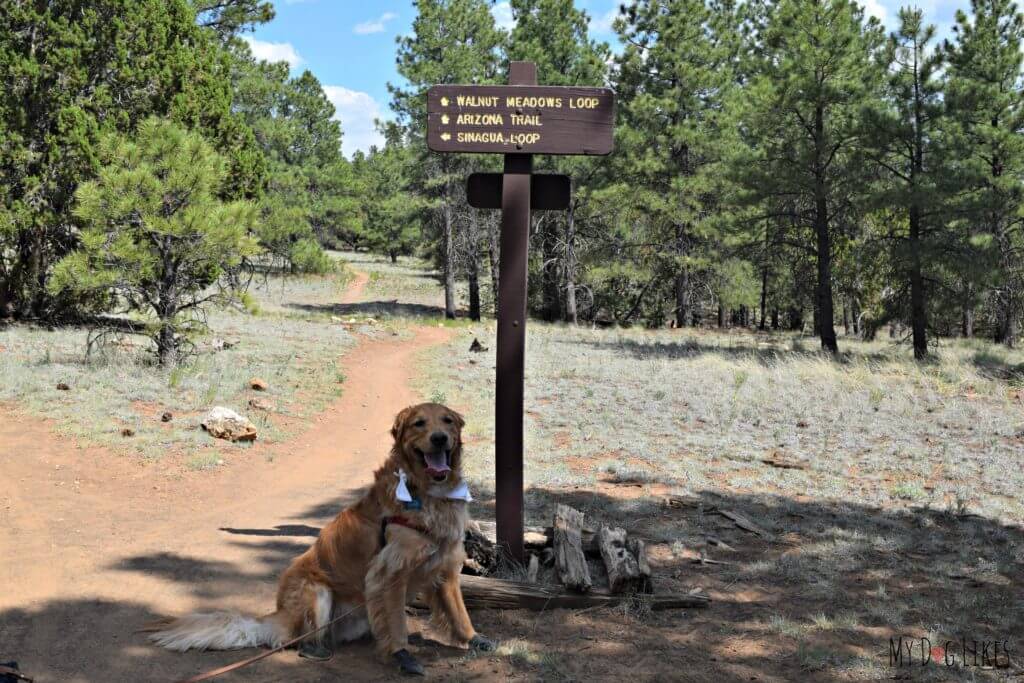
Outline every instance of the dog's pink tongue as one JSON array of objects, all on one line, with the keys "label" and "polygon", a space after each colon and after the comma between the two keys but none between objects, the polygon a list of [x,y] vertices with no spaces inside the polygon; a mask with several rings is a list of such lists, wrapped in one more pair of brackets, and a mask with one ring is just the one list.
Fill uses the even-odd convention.
[{"label": "dog's pink tongue", "polygon": [[447,462],[447,455],[444,451],[432,454],[426,454],[424,456],[427,466],[427,473],[432,475],[442,474],[451,470]]}]

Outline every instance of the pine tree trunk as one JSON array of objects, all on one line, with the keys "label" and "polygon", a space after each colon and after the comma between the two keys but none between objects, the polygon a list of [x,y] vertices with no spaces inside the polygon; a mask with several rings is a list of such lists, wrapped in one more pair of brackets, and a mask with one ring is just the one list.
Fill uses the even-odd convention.
[{"label": "pine tree trunk", "polygon": [[850,335],[850,320],[848,306],[846,301],[844,298],[842,310],[842,315],[844,330],[844,335]]},{"label": "pine tree trunk", "polygon": [[492,218],[487,219],[489,244],[488,247],[488,256],[491,282],[494,313],[496,319],[498,311],[499,281],[499,231],[497,221]]},{"label": "pine tree trunk", "polygon": [[469,271],[469,316],[472,321],[481,321],[480,299],[479,278],[479,264],[478,259],[472,255]]},{"label": "pine tree trunk", "polygon": [[917,201],[917,179],[924,170],[923,157],[924,146],[923,125],[917,56],[915,51],[914,62],[914,141],[911,172],[911,182],[914,193],[909,213],[909,243],[911,262],[910,278],[911,298],[911,321],[914,356],[918,360],[924,360],[928,354],[926,306],[922,269],[921,218],[921,211]]},{"label": "pine tree trunk", "polygon": [[1014,348],[1015,338],[1017,334],[1017,325],[1015,307],[1015,301],[1011,285],[1007,284],[1005,290],[998,299],[997,312],[998,317],[994,337],[995,343],[1002,344],[1009,348]]},{"label": "pine tree trunk", "polygon": [[834,324],[834,308],[832,286],[831,240],[826,191],[826,170],[821,161],[822,150],[819,145],[824,141],[824,109],[820,106],[815,109],[815,127],[816,139],[819,143],[816,154],[815,172],[816,176],[815,197],[815,213],[814,222],[817,235],[817,322],[822,348],[832,353],[838,353],[838,348]]},{"label": "pine tree trunk", "polygon": [[675,281],[676,311],[676,325],[680,328],[689,326],[691,317],[690,302],[690,280],[689,269],[684,267],[676,276]]},{"label": "pine tree trunk", "polygon": [[760,301],[760,313],[759,330],[764,331],[766,330],[767,296],[768,278],[768,270],[766,266],[762,270],[761,292]]},{"label": "pine tree trunk", "polygon": [[443,210],[443,237],[442,244],[444,264],[445,314],[446,319],[454,319],[456,315],[455,292],[455,275],[452,208],[446,199]]},{"label": "pine tree trunk", "polygon": [[575,226],[574,205],[570,204],[566,218],[565,252],[565,274],[566,280],[565,291],[566,295],[565,306],[566,313],[565,320],[574,325],[578,325],[578,318],[575,281],[576,269],[575,242]]},{"label": "pine tree trunk", "polygon": [[803,310],[792,306],[789,310],[788,320],[789,318],[789,329],[792,331],[803,331],[804,323]]},{"label": "pine tree trunk", "polygon": [[771,314],[771,329],[777,331],[780,327],[780,313],[778,309],[774,308]]},{"label": "pine tree trunk", "polygon": [[1018,331],[1017,319],[1018,287],[1015,276],[1015,272],[1019,265],[1015,260],[1013,245],[1007,230],[1003,228],[1000,233],[998,241],[1000,249],[1003,270],[1006,278],[1002,294],[998,300],[996,342],[1004,345],[1009,348],[1013,348]]},{"label": "pine tree trunk", "polygon": [[967,287],[967,291],[963,305],[961,331],[963,337],[969,339],[974,337],[974,324],[975,316],[973,294],[973,284],[968,283]]},{"label": "pine tree trunk", "polygon": [[551,218],[545,217],[540,220],[539,227],[542,263],[541,275],[542,287],[542,302],[541,315],[542,319],[548,322],[557,321],[560,317],[561,308],[560,304],[559,273],[559,255],[556,251],[555,221]]},{"label": "pine tree trunk", "polygon": [[471,211],[469,217],[468,243],[467,248],[469,297],[469,315],[471,320],[479,321],[481,317],[479,278],[479,230],[478,215],[475,211]]},{"label": "pine tree trunk", "polygon": [[175,333],[175,321],[178,311],[178,302],[175,291],[176,279],[176,265],[171,237],[165,236],[163,240],[163,245],[161,249],[161,266],[157,288],[156,313],[160,323],[156,338],[158,361],[161,366],[165,366],[176,359],[177,349],[177,341]]},{"label": "pine tree trunk", "polygon": [[717,324],[719,329],[723,329],[725,326],[725,310],[721,303],[719,303],[717,309]]},{"label": "pine tree trunk", "polygon": [[926,311],[922,267],[920,229],[920,209],[915,205],[910,208],[909,223],[909,244],[911,255],[911,270],[910,275],[911,297],[911,318],[914,354],[915,359],[921,360],[926,358],[928,354],[927,329]]}]

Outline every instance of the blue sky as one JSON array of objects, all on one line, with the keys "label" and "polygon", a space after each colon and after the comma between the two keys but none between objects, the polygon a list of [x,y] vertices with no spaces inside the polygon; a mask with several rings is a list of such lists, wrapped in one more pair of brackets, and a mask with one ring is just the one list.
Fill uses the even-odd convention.
[{"label": "blue sky", "polygon": [[[348,157],[357,149],[365,150],[380,140],[372,122],[377,118],[390,118],[388,84],[401,82],[395,70],[395,37],[410,32],[415,11],[410,0],[377,0],[373,2],[358,2],[351,0],[275,0],[277,16],[270,24],[259,27],[248,39],[255,55],[264,59],[289,62],[296,74],[307,68],[318,77],[338,111],[344,132],[343,150]],[[590,14],[592,37],[617,44],[610,24],[622,0],[576,0],[576,4]],[[925,10],[929,22],[937,24],[941,36],[948,32],[957,8],[967,8],[970,0],[919,0],[916,4]],[[887,27],[891,27],[899,7],[910,2],[897,0],[862,0],[869,12],[879,17]],[[507,1],[495,2],[493,12],[499,25],[510,28],[511,12]]]}]

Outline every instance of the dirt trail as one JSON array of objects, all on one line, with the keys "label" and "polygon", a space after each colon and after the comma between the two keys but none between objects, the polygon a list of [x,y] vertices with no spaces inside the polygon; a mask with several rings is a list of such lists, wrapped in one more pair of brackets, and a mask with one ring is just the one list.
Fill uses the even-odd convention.
[{"label": "dirt trail", "polygon": [[360,299],[370,278],[369,273],[362,271],[356,271],[352,282],[348,287],[346,293],[343,295],[340,303],[345,304],[350,304],[357,303]]},{"label": "dirt trail", "polygon": [[[236,609],[259,614],[272,609],[276,574],[314,539],[320,527],[366,484],[388,448],[388,431],[395,412],[416,399],[409,386],[412,356],[421,349],[445,341],[447,329],[421,327],[411,340],[364,340],[342,360],[346,375],[344,395],[303,434],[284,446],[258,446],[231,460],[230,466],[202,473],[168,473],[98,449],[78,449],[56,434],[55,426],[33,419],[0,416],[0,600],[0,660],[14,659],[38,681],[172,681],[241,658],[239,653],[174,654],[155,649],[133,631],[151,619],[198,609]],[[312,664],[285,652],[222,680],[296,680],[379,679],[383,671],[373,660],[368,646],[355,645],[326,664]],[[369,278],[360,272],[344,300],[357,300]]]}]

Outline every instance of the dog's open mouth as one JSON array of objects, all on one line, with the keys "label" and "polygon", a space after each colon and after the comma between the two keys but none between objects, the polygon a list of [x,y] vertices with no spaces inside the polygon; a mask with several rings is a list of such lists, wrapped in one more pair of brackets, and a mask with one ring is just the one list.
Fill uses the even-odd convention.
[{"label": "dog's open mouth", "polygon": [[416,453],[423,459],[424,465],[427,473],[435,482],[442,482],[446,480],[451,469],[449,464],[451,453],[450,449],[443,449],[428,453],[419,448],[415,448]]}]

